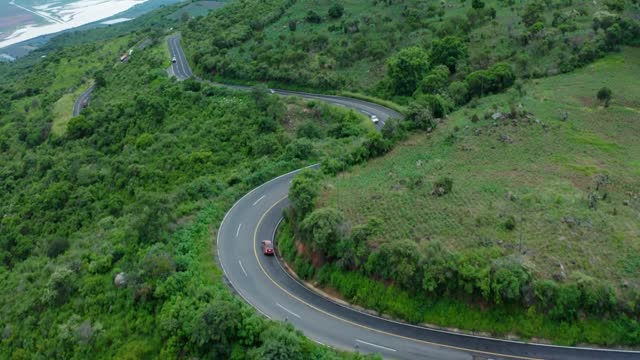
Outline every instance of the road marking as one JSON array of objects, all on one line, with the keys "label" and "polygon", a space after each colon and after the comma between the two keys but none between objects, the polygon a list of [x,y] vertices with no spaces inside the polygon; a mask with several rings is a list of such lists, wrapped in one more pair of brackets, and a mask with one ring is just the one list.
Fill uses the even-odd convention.
[{"label": "road marking", "polygon": [[355,340],[355,341],[363,344],[389,351],[394,352],[398,351],[397,350],[392,348],[390,348],[383,346],[371,343],[358,339]]},{"label": "road marking", "polygon": [[243,266],[240,260],[238,261],[241,268],[244,274],[244,275],[248,277],[248,275]]},{"label": "road marking", "polygon": [[254,231],[254,255],[259,267],[266,277],[277,287],[290,297],[307,306],[325,315],[354,326],[378,333],[432,346],[435,346],[479,354],[515,359],[536,360],[540,360],[539,358],[535,358],[523,356],[497,353],[492,352],[461,347],[428,341],[409,337],[369,327],[353,321],[343,318],[321,309],[303,300],[286,289],[278,283],[269,275],[260,261],[257,250],[257,234],[261,224],[268,213],[280,203],[289,197],[285,196],[273,204],[270,208],[266,210],[258,221]]},{"label": "road marking", "polygon": [[256,206],[255,205],[266,197],[266,195],[261,196],[258,200],[257,200],[254,202],[252,206]]},{"label": "road marking", "polygon": [[239,225],[236,232],[236,239],[239,235],[239,234],[242,224],[239,224]]},{"label": "road marking", "polygon": [[294,316],[298,318],[299,318],[301,317],[297,314],[289,310],[280,304],[276,302],[276,305],[287,312]]}]

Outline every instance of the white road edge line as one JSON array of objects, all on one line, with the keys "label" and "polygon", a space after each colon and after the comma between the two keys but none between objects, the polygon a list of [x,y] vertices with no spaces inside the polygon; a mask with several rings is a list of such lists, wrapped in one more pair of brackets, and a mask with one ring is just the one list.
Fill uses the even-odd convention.
[{"label": "white road edge line", "polygon": [[254,202],[252,206],[256,206],[255,205],[266,197],[266,195],[264,195],[262,196]]},{"label": "white road edge line", "polygon": [[297,314],[289,310],[280,304],[276,302],[276,305],[287,312],[294,316],[298,318],[299,318],[301,317]]},{"label": "white road edge line", "polygon": [[248,277],[248,275],[243,266],[240,260],[238,261],[241,268],[244,274],[244,275]]},{"label": "white road edge line", "polygon": [[241,228],[242,224],[239,224],[239,225],[236,232],[236,239],[239,235],[239,232]]},{"label": "white road edge line", "polygon": [[371,343],[359,339],[355,339],[355,341],[363,344],[389,351],[393,352],[397,352],[397,350],[392,348],[387,347]]}]

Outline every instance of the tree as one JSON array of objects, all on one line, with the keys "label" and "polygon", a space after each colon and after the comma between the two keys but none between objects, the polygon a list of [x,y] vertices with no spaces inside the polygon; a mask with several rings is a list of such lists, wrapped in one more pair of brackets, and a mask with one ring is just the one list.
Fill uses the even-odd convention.
[{"label": "tree", "polygon": [[612,96],[612,92],[610,88],[606,87],[602,87],[598,92],[597,95],[597,99],[602,102],[605,108],[608,107]]},{"label": "tree", "polygon": [[385,243],[375,252],[370,255],[366,264],[366,268],[368,272],[378,275],[386,279],[394,280],[397,284],[406,289],[415,289],[418,284],[419,274],[418,272],[420,260],[420,253],[416,243],[410,240],[403,240]]},{"label": "tree", "polygon": [[419,91],[426,94],[434,94],[442,92],[446,87],[448,82],[449,76],[449,68],[444,65],[439,65],[428,73],[420,83],[419,87]]},{"label": "tree", "polygon": [[300,229],[303,235],[304,239],[311,243],[313,250],[321,253],[330,258],[340,257],[336,251],[338,243],[342,237],[341,230],[344,221],[342,214],[336,209],[329,207],[325,207],[314,211],[306,217],[300,225]]},{"label": "tree", "polygon": [[411,95],[415,90],[419,82],[429,70],[430,65],[427,52],[421,47],[416,46],[403,49],[389,59],[387,66],[388,75],[391,81],[394,92],[398,95]]},{"label": "tree", "polygon": [[314,208],[317,195],[319,194],[320,188],[318,181],[318,175],[314,170],[306,169],[295,176],[289,190],[289,199],[291,203],[291,207],[297,220],[302,221]]},{"label": "tree", "polygon": [[336,19],[341,18],[344,12],[344,8],[341,4],[337,3],[335,3],[329,8],[328,13],[329,17]]}]

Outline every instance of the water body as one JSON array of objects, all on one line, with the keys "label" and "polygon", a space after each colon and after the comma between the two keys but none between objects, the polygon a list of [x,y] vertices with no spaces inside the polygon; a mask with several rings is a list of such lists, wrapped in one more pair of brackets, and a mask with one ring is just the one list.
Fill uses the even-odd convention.
[{"label": "water body", "polygon": [[0,16],[0,48],[18,43],[44,35],[55,33],[105,19],[125,11],[136,5],[144,3],[149,0],[46,0],[42,1],[26,0],[12,0],[7,4],[2,5],[3,12],[10,16]]}]

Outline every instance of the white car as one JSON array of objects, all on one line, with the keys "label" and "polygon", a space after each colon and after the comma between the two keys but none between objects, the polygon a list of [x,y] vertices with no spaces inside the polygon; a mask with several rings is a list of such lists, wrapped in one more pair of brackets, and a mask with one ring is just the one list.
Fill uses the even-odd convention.
[{"label": "white car", "polygon": [[271,94],[275,94],[275,91],[273,89],[269,89]]},{"label": "white car", "polygon": [[177,61],[176,57],[174,56],[172,59],[172,63],[176,63]]},{"label": "white car", "polygon": [[379,120],[377,117],[378,116],[373,115],[372,114],[371,119],[374,124],[378,124]]}]

